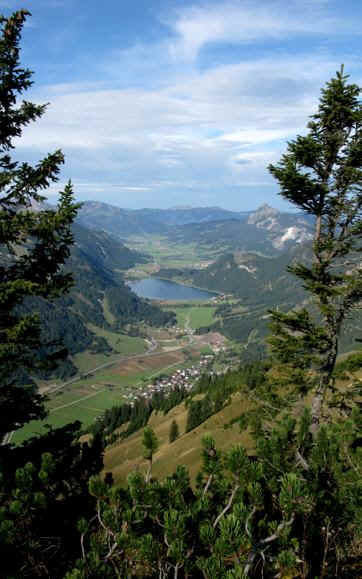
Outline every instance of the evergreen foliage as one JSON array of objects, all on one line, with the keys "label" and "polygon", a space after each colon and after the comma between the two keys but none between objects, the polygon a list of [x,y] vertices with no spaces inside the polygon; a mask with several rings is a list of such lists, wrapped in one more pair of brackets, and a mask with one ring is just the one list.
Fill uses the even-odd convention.
[{"label": "evergreen foliage", "polygon": [[[361,90],[357,85],[348,83],[343,67],[322,91],[318,111],[308,124],[309,133],[305,136],[299,136],[288,144],[288,149],[278,165],[270,165],[270,171],[280,184],[282,196],[299,208],[314,216],[316,221],[312,264],[294,263],[288,270],[303,282],[304,287],[312,297],[317,316],[305,308],[290,313],[272,312],[272,325],[273,335],[270,339],[273,351],[282,363],[290,366],[293,377],[313,391],[312,417],[314,430],[318,429],[324,400],[328,391],[333,385],[333,372],[337,358],[340,334],[346,317],[361,304],[362,292],[362,273],[358,253],[361,247],[362,225],[362,105],[359,97]],[[308,374],[310,368],[314,371]]]},{"label": "evergreen foliage", "polygon": [[[256,441],[256,455],[249,457],[240,445],[220,453],[210,435],[204,438],[202,451],[203,463],[195,488],[191,487],[187,471],[181,466],[162,482],[154,479],[149,480],[139,472],[129,475],[127,489],[109,488],[96,478],[90,488],[98,502],[98,521],[84,525],[82,533],[83,555],[67,578],[86,577],[188,577],[208,579],[278,577],[322,577],[357,578],[361,570],[355,538],[359,520],[359,474],[356,468],[358,452],[352,442],[360,426],[354,418],[321,428],[313,444],[309,431],[311,416],[307,411],[298,422],[287,415],[271,429],[266,427]],[[306,462],[298,464],[295,459],[295,451],[302,447]]]},{"label": "evergreen foliage", "polygon": [[175,441],[179,436],[179,428],[178,424],[176,420],[173,420],[170,426],[169,437],[169,442],[171,443]]},{"label": "evergreen foliage", "polygon": [[44,436],[27,441],[22,447],[12,448],[1,446],[0,461],[0,567],[2,577],[63,577],[70,561],[77,558],[79,550],[76,543],[77,534],[76,525],[81,515],[91,517],[95,502],[86,490],[89,477],[99,472],[102,466],[102,446],[98,438],[94,438],[91,445],[77,442],[80,435],[80,423],[76,422],[59,429],[51,430]]},{"label": "evergreen foliage", "polygon": [[[0,15],[0,257],[0,440],[7,433],[34,418],[44,416],[43,400],[32,387],[25,387],[29,380],[26,372],[42,366],[45,355],[51,353],[53,360],[59,356],[59,345],[49,336],[50,342],[44,345],[39,316],[26,310],[26,301],[59,297],[69,290],[72,284],[72,274],[63,269],[73,242],[71,227],[77,208],[73,201],[72,189],[69,183],[60,194],[57,209],[41,209],[42,193],[50,183],[55,183],[64,157],[60,151],[50,154],[35,166],[12,160],[13,139],[20,136],[27,125],[42,116],[46,107],[18,101],[22,93],[31,86],[31,72],[19,64],[19,44],[21,31],[28,13],[20,10],[7,19]],[[93,508],[93,498],[85,492],[88,478],[99,471],[102,465],[102,448],[96,437],[91,445],[78,443],[80,423],[76,423],[31,440],[17,449],[3,443],[0,447],[0,573],[2,577],[62,577],[70,561],[75,559],[77,552],[75,546],[76,524],[80,512],[90,516]]]},{"label": "evergreen foliage", "polygon": [[70,182],[60,194],[57,208],[35,211],[34,205],[44,201],[43,191],[52,183],[57,181],[60,167],[64,160],[60,150],[48,155],[35,166],[14,161],[10,154],[14,147],[13,140],[21,135],[24,128],[41,117],[45,111],[45,105],[36,105],[24,100],[19,104],[21,94],[31,86],[31,71],[21,67],[19,60],[19,43],[22,28],[28,12],[19,11],[9,18],[0,17],[1,34],[0,41],[1,74],[0,79],[0,248],[5,258],[0,267],[0,404],[2,418],[0,428],[0,436],[34,418],[44,415],[43,402],[33,389],[19,385],[19,378],[25,369],[35,367],[41,352],[40,328],[36,314],[21,314],[18,308],[27,297],[45,297],[49,299],[60,295],[69,290],[72,283],[72,276],[61,269],[68,257],[73,240],[71,225],[75,217],[77,208],[73,200],[72,189]]},{"label": "evergreen foliage", "polygon": [[151,475],[152,464],[153,460],[153,456],[158,449],[159,443],[157,438],[152,428],[148,426],[144,429],[142,443],[143,447],[143,457],[149,461],[149,467],[147,472],[145,482],[149,482]]}]

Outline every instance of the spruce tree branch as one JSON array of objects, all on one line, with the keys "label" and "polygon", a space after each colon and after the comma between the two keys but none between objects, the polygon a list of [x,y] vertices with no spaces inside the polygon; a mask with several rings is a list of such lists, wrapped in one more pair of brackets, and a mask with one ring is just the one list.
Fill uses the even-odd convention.
[{"label": "spruce tree branch", "polygon": [[106,556],[105,557],[105,561],[107,561],[112,557],[113,553],[114,552],[118,545],[117,541],[115,541],[111,548],[109,550]]},{"label": "spruce tree branch", "polygon": [[161,523],[161,522],[158,516],[156,514],[155,518],[156,522],[163,528],[165,527],[165,525]]},{"label": "spruce tree branch", "polygon": [[283,473],[283,470],[275,466],[271,461],[264,457],[261,460],[266,463],[274,470],[279,473]]},{"label": "spruce tree branch", "polygon": [[105,525],[101,517],[100,508],[100,502],[98,499],[97,504],[97,517],[99,522],[102,527],[106,532],[109,538],[111,535],[114,539],[116,538],[116,534],[108,527]]},{"label": "spruce tree branch", "polygon": [[343,449],[347,460],[351,467],[355,472],[358,476],[361,476],[361,473],[359,469],[353,462],[347,449],[347,446],[345,445],[344,444]]},{"label": "spruce tree branch", "polygon": [[[81,546],[82,558],[85,559],[86,559],[84,544],[84,540],[85,536],[87,533],[87,531],[86,531],[81,534],[81,540],[80,538]],[[97,517],[97,515],[96,515],[92,517],[89,522],[89,527]]]},{"label": "spruce tree branch", "polygon": [[327,570],[326,560],[329,546],[329,534],[330,522],[328,519],[327,524],[327,525],[325,529],[325,537],[323,553],[323,557],[321,565],[321,573],[320,577],[321,579],[326,576],[325,575]]},{"label": "spruce tree branch", "polygon": [[179,569],[181,569],[183,567],[184,563],[182,562],[177,562],[175,566],[174,567],[174,579],[177,579],[178,577],[178,573]]},{"label": "spruce tree branch", "polygon": [[80,541],[81,545],[82,559],[84,560],[86,558],[85,553],[84,542],[85,534],[87,533],[83,532],[81,535]]},{"label": "spruce tree branch", "polygon": [[248,556],[247,562],[246,563],[244,567],[244,576],[247,577],[249,576],[249,572],[255,559],[256,553],[255,551],[251,551]]}]

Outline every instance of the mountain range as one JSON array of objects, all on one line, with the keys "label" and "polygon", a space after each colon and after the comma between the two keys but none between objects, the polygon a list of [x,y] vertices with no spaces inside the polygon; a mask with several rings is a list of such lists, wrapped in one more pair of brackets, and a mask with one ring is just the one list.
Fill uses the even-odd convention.
[{"label": "mountain range", "polygon": [[274,255],[291,248],[312,238],[313,232],[313,223],[309,215],[281,212],[265,204],[255,211],[245,212],[235,212],[216,207],[128,210],[102,203],[89,201],[84,203],[78,214],[78,222],[89,228],[101,229],[122,239],[126,239],[132,236],[160,235],[177,244],[194,243],[206,248],[254,251]]},{"label": "mountain range", "polygon": [[144,209],[134,210],[124,209],[104,203],[95,201],[86,201],[82,205],[78,213],[78,222],[87,227],[104,230],[120,237],[127,237],[131,235],[140,235],[156,233],[161,234],[165,233],[171,228],[175,226],[180,226],[191,223],[198,223],[214,221],[226,219],[232,219],[238,216],[242,219],[247,218],[248,213],[239,213],[230,211],[217,207],[207,207],[191,208],[187,207],[166,209]]},{"label": "mountain range", "polygon": [[[122,241],[133,236],[159,235],[174,244],[195,243],[200,247],[217,249],[218,257],[203,269],[161,269],[156,275],[229,294],[239,301],[234,307],[224,304],[220,305],[217,312],[218,316],[213,328],[232,339],[245,343],[248,354],[259,350],[268,329],[268,308],[277,306],[286,310],[305,303],[306,295],[300,284],[286,269],[291,260],[308,261],[310,253],[308,246],[313,236],[313,222],[307,214],[282,213],[266,204],[251,212],[234,212],[215,207],[127,210],[98,202],[84,202],[73,229],[75,242],[66,268],[74,274],[75,284],[69,294],[54,302],[28,299],[23,308],[39,311],[44,334],[44,343],[63,343],[71,355],[87,350],[93,352],[112,352],[109,343],[95,331],[95,327],[122,332],[140,322],[161,326],[176,321],[173,313],[163,311],[156,305],[137,297],[124,282],[123,275],[130,267],[150,261],[150,257],[128,248]],[[58,376],[65,377],[76,371],[71,359],[67,358],[57,369]],[[358,315],[348,326],[346,343],[351,344],[359,320]]]}]

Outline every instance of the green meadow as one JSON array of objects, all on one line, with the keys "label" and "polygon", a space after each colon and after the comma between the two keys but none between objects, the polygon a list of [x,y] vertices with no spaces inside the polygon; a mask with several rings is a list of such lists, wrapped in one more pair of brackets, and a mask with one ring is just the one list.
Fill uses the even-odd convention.
[{"label": "green meadow", "polygon": [[[169,240],[158,235],[145,235],[143,236],[132,236],[127,238],[127,246],[138,251],[150,255],[153,259],[155,264],[165,267],[184,267],[195,266],[214,260],[219,254],[221,250],[215,251],[213,247],[200,249],[200,245],[196,243],[182,244],[172,244]],[[142,271],[146,276],[152,269],[152,264],[138,265],[135,268],[128,270],[127,275],[138,277]]]},{"label": "green meadow", "polygon": [[167,305],[164,309],[170,310],[176,313],[178,325],[184,327],[188,325],[193,329],[197,329],[201,327],[210,325],[215,322],[214,314],[215,314],[216,307],[212,305],[204,305],[192,303],[192,305],[185,305],[191,302],[186,302],[182,304],[177,304]]},{"label": "green meadow", "polygon": [[[140,387],[158,375],[188,366],[190,362],[186,361],[187,353],[181,350],[167,352],[162,352],[148,356],[141,356],[119,362],[113,366],[95,371],[92,375],[49,394],[46,406],[49,413],[44,421],[32,421],[14,433],[11,440],[14,444],[19,444],[28,438],[45,431],[47,424],[56,428],[78,419],[86,428],[102,413],[113,406],[121,404]],[[192,358],[198,359],[200,352],[200,347],[189,350]]]}]

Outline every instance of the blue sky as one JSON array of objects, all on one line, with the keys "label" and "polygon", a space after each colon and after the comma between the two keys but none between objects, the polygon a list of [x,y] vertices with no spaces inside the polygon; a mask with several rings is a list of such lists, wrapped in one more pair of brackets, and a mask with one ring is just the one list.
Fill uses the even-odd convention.
[{"label": "blue sky", "polygon": [[[61,148],[67,157],[59,185],[71,177],[78,200],[101,200],[126,208],[217,205],[234,210],[252,209],[266,202],[283,210],[289,207],[277,194],[278,188],[265,167],[280,158],[287,141],[302,132],[318,101],[320,89],[343,63],[353,82],[362,83],[361,37],[362,3],[358,0],[253,0],[207,0],[203,1],[177,0],[0,0],[1,11],[7,15],[17,8],[27,8],[32,14],[27,23],[22,40],[22,63],[34,70],[34,85],[25,98],[50,103],[44,118],[25,130],[17,145],[18,158],[35,162],[52,149]],[[57,187],[49,190],[50,199],[56,195]]]}]

